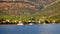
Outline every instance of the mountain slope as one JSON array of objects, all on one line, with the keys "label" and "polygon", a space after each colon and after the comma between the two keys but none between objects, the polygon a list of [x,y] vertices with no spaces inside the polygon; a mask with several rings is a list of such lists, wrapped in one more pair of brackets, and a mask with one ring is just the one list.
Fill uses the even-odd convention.
[{"label": "mountain slope", "polygon": [[[42,16],[54,19],[59,19],[60,17],[60,0],[59,1],[48,7],[44,9],[40,12],[38,12],[39,17],[40,16]],[[36,14],[37,14],[37,13],[36,13]]]},{"label": "mountain slope", "polygon": [[14,0],[14,2],[11,1],[13,0],[2,0],[7,2],[0,2],[0,14],[3,15],[1,14],[6,15],[23,15],[27,14],[25,15],[29,14],[33,14],[39,11],[41,11],[41,9],[42,9],[46,6],[52,3],[53,2],[57,1],[55,0]]},{"label": "mountain slope", "polygon": [[1,2],[0,5],[0,13],[3,12],[5,12],[7,14],[17,15],[24,14],[25,12],[25,14],[29,13],[33,13],[37,11],[42,9],[43,8],[45,7],[43,5],[39,5],[39,6],[28,2],[24,2],[20,1],[22,2]]}]

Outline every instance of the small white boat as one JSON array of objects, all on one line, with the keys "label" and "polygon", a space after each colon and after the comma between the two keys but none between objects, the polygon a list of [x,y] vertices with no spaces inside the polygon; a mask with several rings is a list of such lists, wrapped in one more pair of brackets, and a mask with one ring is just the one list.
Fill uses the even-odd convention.
[{"label": "small white boat", "polygon": [[19,23],[16,25],[25,25],[23,23]]},{"label": "small white boat", "polygon": [[29,25],[33,25],[33,23],[29,23]]},{"label": "small white boat", "polygon": [[19,23],[16,25],[24,25],[20,20]]},{"label": "small white boat", "polygon": [[16,25],[25,25],[23,23],[19,23]]}]

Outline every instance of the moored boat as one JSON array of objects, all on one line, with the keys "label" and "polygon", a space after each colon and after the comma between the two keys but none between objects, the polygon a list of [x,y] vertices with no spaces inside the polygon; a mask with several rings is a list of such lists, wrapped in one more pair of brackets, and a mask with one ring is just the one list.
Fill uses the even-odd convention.
[{"label": "moored boat", "polygon": [[16,25],[24,25],[20,20],[19,23]]},{"label": "moored boat", "polygon": [[33,25],[33,23],[29,23],[29,25]]}]

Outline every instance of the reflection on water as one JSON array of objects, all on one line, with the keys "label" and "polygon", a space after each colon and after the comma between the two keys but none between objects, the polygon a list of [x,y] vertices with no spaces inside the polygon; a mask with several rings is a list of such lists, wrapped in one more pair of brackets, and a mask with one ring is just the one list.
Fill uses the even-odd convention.
[{"label": "reflection on water", "polygon": [[60,24],[42,24],[38,25],[25,25],[21,26],[15,25],[0,25],[0,34],[60,34]]}]

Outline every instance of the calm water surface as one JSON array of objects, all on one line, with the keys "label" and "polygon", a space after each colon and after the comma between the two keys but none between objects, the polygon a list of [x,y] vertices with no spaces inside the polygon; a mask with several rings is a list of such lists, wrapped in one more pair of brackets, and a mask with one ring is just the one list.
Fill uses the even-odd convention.
[{"label": "calm water surface", "polygon": [[17,25],[0,25],[0,34],[60,34],[60,24],[42,24],[38,25],[25,25],[21,26]]}]

